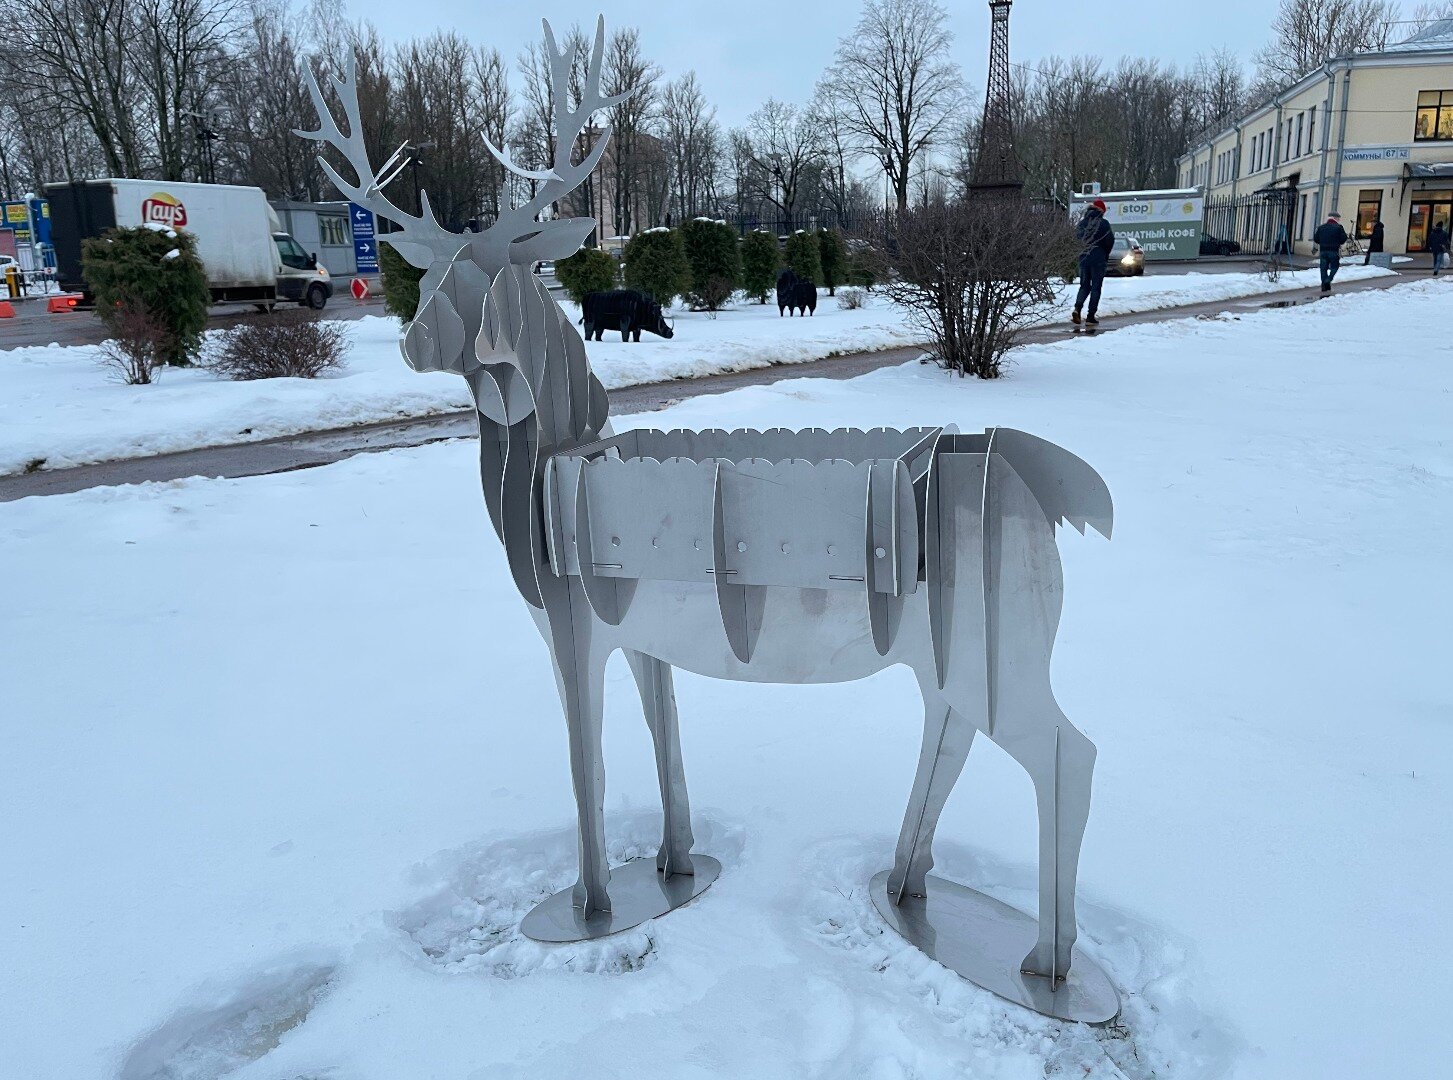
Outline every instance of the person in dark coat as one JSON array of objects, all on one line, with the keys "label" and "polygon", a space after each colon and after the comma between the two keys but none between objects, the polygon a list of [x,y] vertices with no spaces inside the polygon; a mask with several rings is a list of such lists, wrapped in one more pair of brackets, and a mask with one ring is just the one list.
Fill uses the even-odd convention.
[{"label": "person in dark coat", "polygon": [[1324,294],[1332,292],[1332,283],[1340,267],[1340,253],[1348,238],[1347,233],[1340,223],[1340,215],[1334,212],[1328,215],[1328,220],[1314,232],[1312,239],[1319,251],[1319,262],[1321,277],[1321,290]]},{"label": "person in dark coat", "polygon": [[1370,258],[1372,254],[1385,252],[1385,230],[1383,222],[1377,219],[1370,235],[1366,258],[1364,265],[1370,265]]},{"label": "person in dark coat", "polygon": [[1105,216],[1108,204],[1097,198],[1077,225],[1077,235],[1082,245],[1082,252],[1079,259],[1080,284],[1072,315],[1072,323],[1081,323],[1081,313],[1087,299],[1089,303],[1086,324],[1098,325],[1097,313],[1115,235]]},{"label": "person in dark coat", "polygon": [[1427,241],[1428,250],[1433,253],[1433,273],[1436,277],[1442,268],[1447,265],[1450,246],[1450,235],[1444,223],[1440,221],[1429,234]]}]

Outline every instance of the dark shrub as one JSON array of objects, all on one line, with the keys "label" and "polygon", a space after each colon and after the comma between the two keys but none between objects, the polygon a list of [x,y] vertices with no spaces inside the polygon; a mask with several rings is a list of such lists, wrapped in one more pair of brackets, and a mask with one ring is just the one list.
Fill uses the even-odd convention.
[{"label": "dark shrub", "polygon": [[286,309],[250,320],[224,332],[205,358],[205,367],[222,377],[237,380],[291,377],[311,379],[343,363],[349,346],[348,334],[344,322],[320,319],[315,312],[303,309]]},{"label": "dark shrub", "polygon": [[670,307],[677,297],[686,292],[690,285],[690,269],[680,234],[676,231],[664,228],[653,228],[638,234],[628,241],[624,250],[624,276],[627,287],[645,292],[664,308]]},{"label": "dark shrub", "polygon": [[688,299],[694,309],[716,311],[728,301],[737,288],[741,275],[741,262],[736,232],[724,222],[705,218],[698,218],[684,224],[680,230],[684,248],[691,274],[691,283]]},{"label": "dark shrub", "polygon": [[844,284],[847,265],[847,251],[841,234],[835,229],[822,229],[818,236],[819,256],[822,276],[817,283],[829,289],[829,296],[835,296],[837,286]]},{"label": "dark shrub", "polygon": [[99,362],[127,385],[144,385],[152,383],[161,366],[165,363],[163,354],[167,347],[170,335],[155,315],[143,311],[123,310],[116,313],[109,322],[115,336],[99,345]]},{"label": "dark shrub", "polygon": [[210,297],[204,269],[196,254],[195,239],[186,232],[160,228],[143,227],[114,229],[83,242],[82,265],[84,279],[96,305],[96,312],[111,333],[121,337],[123,319],[133,334],[144,321],[150,348],[159,364],[189,366],[200,348]]},{"label": "dark shrub", "polygon": [[555,263],[556,277],[575,304],[583,304],[585,296],[593,292],[605,292],[617,287],[617,265],[615,259],[605,252],[597,248],[581,248],[577,253]]},{"label": "dark shrub", "polygon": [[741,242],[742,283],[747,294],[764,305],[769,294],[775,285],[780,267],[780,254],[775,236],[763,230],[753,230]]},{"label": "dark shrub", "polygon": [[787,238],[783,253],[783,262],[800,278],[821,286],[823,280],[819,249],[818,238],[815,234],[803,230],[799,230]]},{"label": "dark shrub", "polygon": [[407,322],[415,318],[419,302],[419,283],[424,273],[407,262],[390,243],[383,242],[378,245],[380,266],[385,302],[385,311]]}]

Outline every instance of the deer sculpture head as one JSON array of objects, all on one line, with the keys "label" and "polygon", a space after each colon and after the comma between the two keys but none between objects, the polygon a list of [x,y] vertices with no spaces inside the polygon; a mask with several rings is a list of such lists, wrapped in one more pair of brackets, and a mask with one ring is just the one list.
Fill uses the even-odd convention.
[{"label": "deer sculpture head", "polygon": [[310,68],[307,86],[319,119],[319,129],[295,134],[333,146],[355,171],[357,183],[349,183],[324,156],[317,159],[325,174],[348,199],[401,226],[399,231],[378,236],[414,267],[424,270],[418,308],[401,341],[405,361],[417,371],[449,371],[467,379],[482,417],[507,428],[533,416],[546,444],[585,437],[605,424],[605,391],[589,372],[582,339],[530,269],[537,261],[562,259],[576,252],[596,224],[592,217],[537,220],[545,209],[581,185],[604,155],[610,134],[607,126],[577,163],[574,151],[593,114],[627,100],[636,90],[608,97],[600,91],[606,27],[600,18],[578,102],[572,105],[570,53],[559,49],[548,21],[543,22],[551,72],[554,160],[549,168],[529,171],[515,164],[507,151],[484,139],[487,149],[507,171],[534,184],[531,198],[506,210],[483,232],[454,232],[440,225],[423,191],[417,216],[401,210],[382,190],[407,165],[402,146],[377,170],[370,162],[364,142],[355,66],[351,59],[342,78],[329,76],[347,129],[345,134]]}]

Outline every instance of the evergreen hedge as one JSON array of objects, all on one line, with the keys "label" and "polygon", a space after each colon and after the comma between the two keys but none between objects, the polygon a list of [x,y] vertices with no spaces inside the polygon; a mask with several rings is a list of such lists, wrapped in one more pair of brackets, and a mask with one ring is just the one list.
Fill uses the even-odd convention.
[{"label": "evergreen hedge", "polygon": [[846,282],[847,250],[841,234],[835,229],[822,229],[818,235],[819,257],[822,276],[817,283],[828,288],[830,296],[835,296],[837,287]]},{"label": "evergreen hedge", "polygon": [[758,229],[747,234],[741,242],[742,283],[746,293],[764,305],[769,294],[775,285],[780,267],[780,254],[776,237],[767,231]]},{"label": "evergreen hedge", "polygon": [[628,241],[623,251],[625,284],[630,288],[639,290],[651,296],[663,309],[668,307],[690,287],[691,273],[681,236],[677,231],[664,228],[653,228],[638,234]]},{"label": "evergreen hedge", "polygon": [[384,277],[384,311],[389,314],[396,315],[407,323],[418,313],[418,283],[425,273],[413,265],[388,243],[388,233],[378,239],[385,242],[378,245],[378,270]]},{"label": "evergreen hedge", "polygon": [[820,259],[818,238],[814,233],[799,230],[787,238],[783,254],[783,261],[798,277],[822,285],[822,267]]},{"label": "evergreen hedge", "polygon": [[593,292],[603,292],[615,289],[617,284],[617,264],[612,256],[598,248],[582,248],[573,255],[555,263],[556,277],[574,302],[582,306],[585,296]]},{"label": "evergreen hedge", "polygon": [[83,242],[82,273],[98,315],[111,334],[124,337],[139,320],[146,324],[156,362],[174,366],[190,366],[200,348],[211,296],[204,268],[196,253],[195,239],[189,233],[157,227],[115,228]]},{"label": "evergreen hedge", "polygon": [[728,301],[740,282],[742,267],[736,232],[724,222],[703,218],[698,218],[682,225],[680,232],[691,275],[691,282],[688,299],[694,309],[716,311]]},{"label": "evergreen hedge", "polygon": [[417,313],[419,301],[419,283],[425,272],[409,264],[386,239],[386,233],[378,247],[386,312],[396,316],[405,322],[413,320]]}]

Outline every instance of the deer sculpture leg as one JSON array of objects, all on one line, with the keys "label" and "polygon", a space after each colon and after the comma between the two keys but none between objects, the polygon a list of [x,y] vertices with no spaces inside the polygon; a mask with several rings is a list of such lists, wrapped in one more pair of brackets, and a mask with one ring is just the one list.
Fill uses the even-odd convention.
[{"label": "deer sculpture leg", "polygon": [[1044,723],[1020,739],[1006,740],[1005,749],[1025,768],[1034,784],[1039,824],[1039,881],[1038,940],[1022,963],[1023,973],[1049,978],[1052,989],[1060,984],[1068,973],[1077,936],[1075,901],[1079,856],[1090,807],[1092,774],[1096,751],[1092,743],[1067,720],[1050,698]]},{"label": "deer sculpture leg", "polygon": [[605,849],[604,822],[604,770],[602,740],[604,674],[609,652],[594,644],[588,603],[578,579],[571,579],[559,595],[548,596],[546,601],[553,657],[567,726],[573,786],[577,812],[579,875],[573,890],[573,904],[586,919],[611,910],[608,886],[610,876]]},{"label": "deer sculpture leg", "polygon": [[663,812],[663,839],[657,855],[657,869],[666,875],[694,873],[691,852],[694,841],[691,827],[689,803],[681,753],[678,719],[670,666],[655,658],[629,650],[626,655],[639,689],[646,720],[653,739]]},{"label": "deer sculpture leg", "polygon": [[977,732],[975,726],[944,700],[931,672],[919,678],[925,706],[923,741],[916,775],[897,846],[894,865],[887,882],[888,897],[897,904],[906,896],[923,896],[926,876],[933,865],[932,846],[937,824],[945,804],[961,773]]}]

